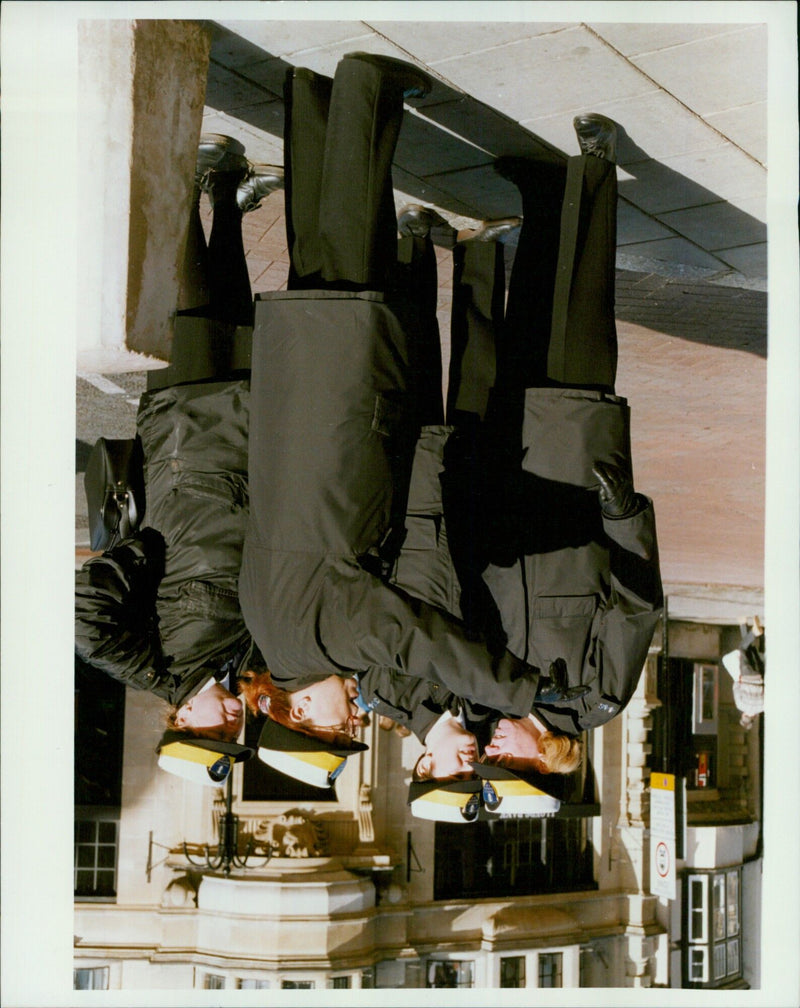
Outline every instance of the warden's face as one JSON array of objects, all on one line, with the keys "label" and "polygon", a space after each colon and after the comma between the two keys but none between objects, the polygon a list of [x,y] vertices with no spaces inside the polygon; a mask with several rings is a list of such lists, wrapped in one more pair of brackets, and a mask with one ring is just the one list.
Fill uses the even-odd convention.
[{"label": "warden's face", "polygon": [[542,771],[544,766],[537,743],[537,732],[528,719],[507,719],[503,718],[498,723],[491,740],[485,747],[484,752],[489,762],[518,770],[537,770]]},{"label": "warden's face", "polygon": [[309,729],[326,729],[353,737],[366,721],[365,713],[356,704],[357,684],[354,678],[343,678],[333,675],[291,694],[291,706],[290,717],[299,726]]},{"label": "warden's face", "polygon": [[426,751],[417,763],[416,773],[419,778],[440,780],[469,777],[473,776],[472,762],[477,761],[477,743],[474,735],[463,728],[457,720],[453,719],[435,727],[426,740]]},{"label": "warden's face", "polygon": [[189,699],[177,712],[176,721],[177,728],[188,728],[205,737],[227,741],[236,741],[244,725],[244,708],[241,700],[217,682],[209,688]]}]

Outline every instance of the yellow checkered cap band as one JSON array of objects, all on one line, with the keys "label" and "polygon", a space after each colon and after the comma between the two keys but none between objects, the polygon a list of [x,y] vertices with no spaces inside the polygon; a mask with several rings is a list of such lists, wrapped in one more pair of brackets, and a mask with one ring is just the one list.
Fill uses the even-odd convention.
[{"label": "yellow checkered cap band", "polygon": [[484,803],[487,811],[501,818],[516,817],[542,817],[554,815],[560,808],[560,801],[540,789],[520,778],[484,780]]},{"label": "yellow checkered cap band", "polygon": [[473,796],[469,793],[459,792],[443,789],[433,789],[410,803],[410,808],[413,815],[418,818],[436,821],[462,823],[469,821],[464,815],[462,811]]},{"label": "yellow checkered cap band", "polygon": [[491,783],[498,797],[509,798],[517,796],[539,796],[550,797],[543,791],[537,788],[533,785],[519,778],[514,779],[493,779]]},{"label": "yellow checkered cap band", "polygon": [[334,754],[324,750],[289,752],[259,747],[258,756],[263,762],[288,776],[317,787],[330,787],[331,776],[335,774],[346,761],[347,757]]},{"label": "yellow checkered cap band", "polygon": [[199,784],[207,786],[219,786],[225,781],[233,765],[233,759],[229,755],[175,741],[161,748],[159,755],[158,764],[161,769]]}]

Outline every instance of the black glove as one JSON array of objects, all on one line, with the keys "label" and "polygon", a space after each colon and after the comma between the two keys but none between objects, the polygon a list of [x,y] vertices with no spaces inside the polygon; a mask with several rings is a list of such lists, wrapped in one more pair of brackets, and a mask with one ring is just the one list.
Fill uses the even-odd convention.
[{"label": "black glove", "polygon": [[632,479],[629,474],[613,464],[595,461],[592,469],[600,484],[599,489],[599,496],[601,508],[604,515],[611,518],[620,518],[627,517],[635,513],[639,507],[639,499],[634,490]]},{"label": "black glove", "polygon": [[537,687],[535,700],[542,703],[558,703],[573,700],[589,692],[589,685],[578,685],[570,688],[568,683],[566,662],[561,658],[557,658],[550,666],[548,676],[540,676]]}]

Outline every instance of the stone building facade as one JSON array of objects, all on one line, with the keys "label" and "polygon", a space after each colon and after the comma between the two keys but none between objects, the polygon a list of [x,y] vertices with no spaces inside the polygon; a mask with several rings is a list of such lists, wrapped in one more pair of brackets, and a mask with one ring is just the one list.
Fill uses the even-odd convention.
[{"label": "stone building facade", "polygon": [[[454,826],[413,819],[406,805],[407,785],[420,743],[372,725],[364,731],[370,750],[349,760],[334,793],[318,791],[318,798],[269,795],[270,782],[258,797],[237,765],[232,791],[232,809],[239,821],[238,849],[245,867],[212,868],[225,795],[158,771],[154,751],[162,713],[153,697],[129,691],[125,697],[119,807],[78,806],[76,819],[75,984],[79,987],[193,989],[415,988],[757,986],[759,981],[760,895],[760,722],[746,732],[739,724],[727,673],[716,678],[713,778],[698,788],[696,774],[677,778],[677,859],[674,899],[653,894],[651,882],[650,775],[669,754],[659,751],[659,720],[671,698],[658,695],[665,668],[722,668],[719,659],[734,638],[734,627],[672,623],[666,662],[661,637],[654,644],[634,699],[620,716],[586,739],[587,771],[571,799],[554,819],[510,820],[478,837],[476,824]],[[77,878],[91,859],[114,868],[92,894]],[[95,823],[93,848],[87,823]]]}]

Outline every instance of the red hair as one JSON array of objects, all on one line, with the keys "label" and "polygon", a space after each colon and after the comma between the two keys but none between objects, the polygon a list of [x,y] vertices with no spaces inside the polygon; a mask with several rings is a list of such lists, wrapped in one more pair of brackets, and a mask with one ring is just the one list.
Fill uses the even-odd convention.
[{"label": "red hair", "polygon": [[302,733],[342,748],[350,748],[353,741],[348,734],[317,727],[299,722],[291,717],[291,701],[292,693],[278,686],[273,682],[267,668],[252,669],[243,673],[239,678],[238,685],[239,692],[251,714],[257,718],[267,717],[279,724],[294,731]]},{"label": "red hair", "polygon": [[[264,669],[259,671],[249,670],[241,675],[238,682],[239,691],[249,711],[257,718],[266,714],[273,720],[289,728],[296,728],[297,724],[290,719],[291,701],[291,693],[274,684],[268,671]],[[268,703],[260,698],[268,698]]]}]

